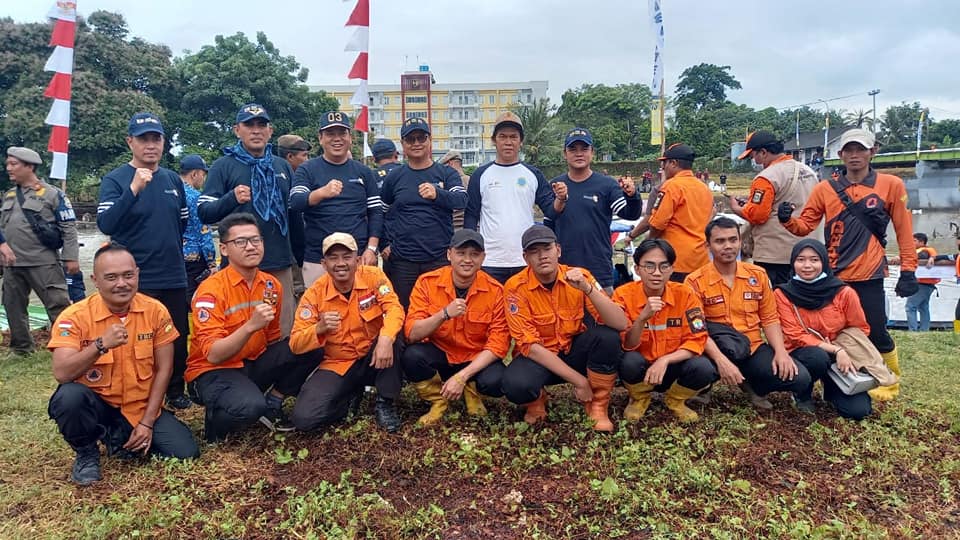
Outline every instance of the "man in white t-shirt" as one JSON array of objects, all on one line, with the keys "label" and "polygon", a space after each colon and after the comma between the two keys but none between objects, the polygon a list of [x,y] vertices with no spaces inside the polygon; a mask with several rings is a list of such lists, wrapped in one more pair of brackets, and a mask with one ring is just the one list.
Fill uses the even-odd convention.
[{"label": "man in white t-shirt", "polygon": [[468,200],[464,220],[464,228],[478,230],[484,239],[486,251],[485,263],[482,269],[501,283],[526,267],[520,240],[524,231],[534,224],[533,207],[535,203],[547,217],[553,213],[553,201],[555,196],[548,182],[540,170],[519,160],[524,135],[522,123],[519,117],[511,112],[506,112],[497,117],[491,138],[496,150],[496,158],[494,162],[481,166],[471,175],[467,190]]}]

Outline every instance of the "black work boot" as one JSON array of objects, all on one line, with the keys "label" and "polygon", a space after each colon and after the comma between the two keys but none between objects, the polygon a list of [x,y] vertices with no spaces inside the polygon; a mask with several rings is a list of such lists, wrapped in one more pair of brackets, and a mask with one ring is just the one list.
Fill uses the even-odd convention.
[{"label": "black work boot", "polygon": [[99,447],[96,441],[85,446],[77,448],[75,448],[76,456],[71,475],[71,480],[81,486],[87,486],[101,480],[100,457]]},{"label": "black work boot", "polygon": [[402,423],[395,407],[394,400],[378,395],[376,399],[375,408],[375,418],[377,423],[381,428],[390,433],[396,433],[400,428]]}]

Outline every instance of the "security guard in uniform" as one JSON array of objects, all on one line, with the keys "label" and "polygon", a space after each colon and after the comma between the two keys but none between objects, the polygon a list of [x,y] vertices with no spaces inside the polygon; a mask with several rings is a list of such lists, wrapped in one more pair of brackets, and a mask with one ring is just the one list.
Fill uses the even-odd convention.
[{"label": "security guard in uniform", "polygon": [[15,185],[5,193],[0,210],[0,229],[14,257],[6,256],[2,293],[2,301],[10,326],[10,349],[19,354],[30,354],[35,346],[29,327],[28,307],[30,291],[34,291],[43,303],[52,323],[70,303],[63,268],[59,262],[62,257],[68,273],[79,273],[79,252],[74,210],[64,192],[40,179],[35,172],[42,161],[37,151],[22,147],[11,147],[7,149],[6,171]]}]

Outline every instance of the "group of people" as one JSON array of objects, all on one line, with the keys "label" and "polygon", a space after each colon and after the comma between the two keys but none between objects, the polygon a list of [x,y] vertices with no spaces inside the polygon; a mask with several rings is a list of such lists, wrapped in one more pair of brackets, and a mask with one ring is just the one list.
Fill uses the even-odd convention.
[{"label": "group of people", "polygon": [[[390,433],[402,427],[396,400],[406,379],[430,408],[418,423],[439,423],[452,400],[463,398],[469,415],[485,415],[484,398],[502,397],[522,407],[525,422],[546,421],[549,385],[569,383],[596,431],[614,430],[608,407],[613,389],[622,382],[631,397],[622,418],[634,422],[644,415],[656,390],[680,421],[697,420],[689,401],[705,398],[714,382],[741,386],[755,406],[770,409],[769,392],[791,391],[797,410],[814,413],[814,382],[823,380],[824,396],[844,417],[860,419],[871,413],[871,396],[844,394],[827,375],[832,363],[848,374],[869,360],[858,352],[874,347],[874,359],[899,374],[895,347],[873,310],[882,299],[883,240],[844,206],[843,198],[893,218],[900,244],[912,234],[901,180],[869,169],[873,137],[859,129],[844,135],[842,155],[848,168],[837,189],[810,176],[807,167],[783,157],[782,142],[754,133],[745,154],[766,167],[755,180],[747,203],[734,209],[753,223],[762,266],[739,261],[740,231],[736,221],[714,215],[713,194],[692,172],[695,150],[681,143],[669,147],[660,159],[665,176],[645,215],[635,184],[593,172],[594,141],[588,129],[572,128],[563,141],[567,172],[551,180],[521,160],[523,122],[511,112],[498,117],[492,135],[497,160],[476,169],[465,186],[459,170],[433,161],[430,125],[422,118],[408,118],[401,130],[404,164],[391,141],[374,142],[375,171],[352,159],[350,118],[337,110],[324,114],[317,137],[323,154],[309,159],[311,144],[296,136],[279,137],[279,156],[273,152],[271,117],[261,105],[247,104],[238,112],[234,131],[239,140],[208,168],[202,160],[184,158],[180,175],[159,166],[165,136],[159,117],[143,112],[130,119],[127,140],[133,159],[104,177],[97,221],[112,241],[96,252],[91,277],[100,294],[65,308],[56,319],[50,341],[58,387],[50,402],[50,414],[77,455],[71,478],[85,485],[100,479],[98,440],[112,453],[135,453],[188,458],[199,452],[190,430],[167,410],[198,404],[205,408],[204,438],[215,443],[259,421],[277,431],[321,429],[358,413],[366,386],[375,387],[375,423]],[[638,280],[615,288],[609,228],[613,216],[640,221],[630,235],[649,234],[634,251]],[[915,264],[905,253],[898,294],[916,293]],[[890,399],[897,394],[892,374],[873,399]],[[221,263],[218,270],[208,235],[217,223]],[[809,237],[825,218],[828,243]],[[303,245],[302,272],[292,244],[299,235]],[[463,229],[454,230],[454,213],[463,210]],[[294,282],[302,280],[303,293],[296,301]],[[535,223],[534,205],[543,213],[543,225]]]}]

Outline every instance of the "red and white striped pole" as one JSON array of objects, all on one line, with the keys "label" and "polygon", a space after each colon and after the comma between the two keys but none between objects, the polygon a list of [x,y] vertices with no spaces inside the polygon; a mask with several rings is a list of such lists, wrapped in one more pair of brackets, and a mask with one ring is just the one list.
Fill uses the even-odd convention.
[{"label": "red and white striped pole", "polygon": [[54,100],[50,110],[44,123],[52,127],[47,150],[53,153],[50,178],[62,180],[64,185],[67,175],[72,78],[76,27],[76,1],[58,1],[47,15],[56,21],[49,45],[56,47],[45,65],[43,70],[55,72],[43,95]]},{"label": "red and white striped pole", "polygon": [[369,117],[368,68],[369,62],[369,0],[358,0],[345,25],[347,27],[354,27],[354,32],[344,50],[348,52],[358,52],[358,55],[348,74],[348,79],[359,79],[360,81],[358,89],[351,98],[350,102],[359,112],[354,123],[354,129],[364,132],[363,157],[371,157],[372,153],[368,145]]}]

